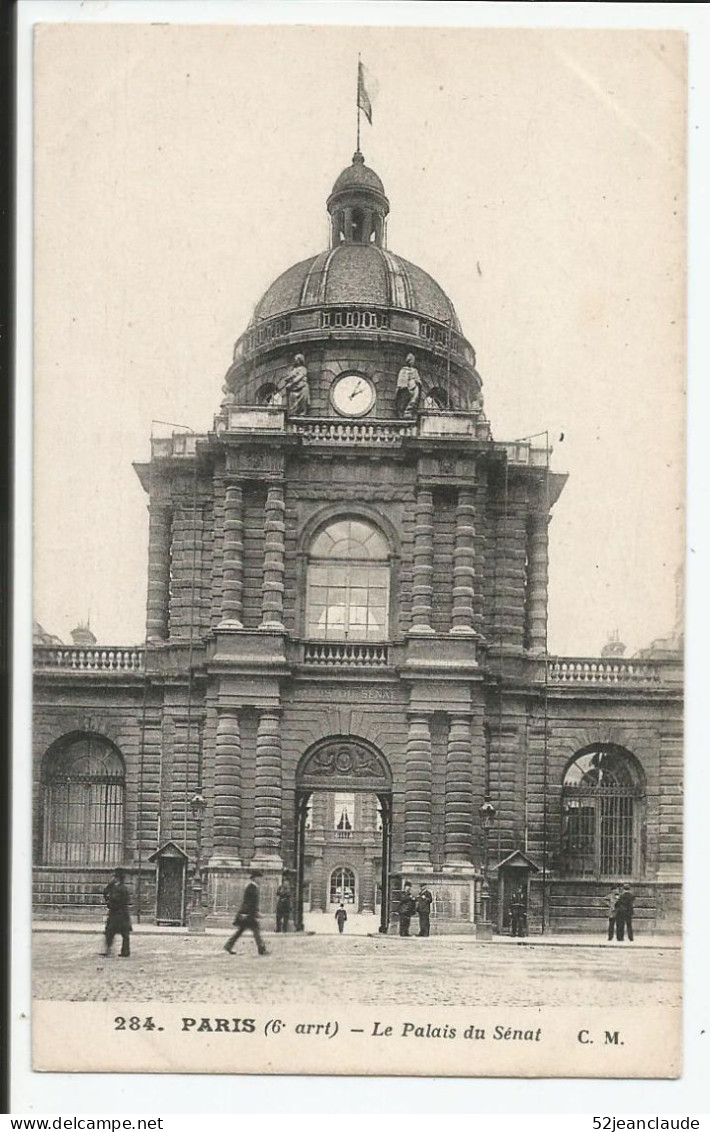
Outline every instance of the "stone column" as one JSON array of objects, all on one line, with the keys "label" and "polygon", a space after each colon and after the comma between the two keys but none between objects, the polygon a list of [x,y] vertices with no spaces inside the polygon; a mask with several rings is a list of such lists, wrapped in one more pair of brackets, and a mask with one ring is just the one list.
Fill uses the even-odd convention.
[{"label": "stone column", "polygon": [[221,613],[221,627],[234,628],[242,628],[243,560],[243,493],[241,484],[229,483],[226,489],[224,521],[223,566],[223,583]]},{"label": "stone column", "polygon": [[406,754],[405,793],[404,868],[431,868],[431,820],[432,764],[430,717],[423,713],[412,713],[409,718]]},{"label": "stone column", "polygon": [[285,506],[283,485],[273,483],[268,485],[265,514],[264,563],[262,590],[262,628],[283,629],[284,567]]},{"label": "stone column", "polygon": [[168,506],[152,502],[149,507],[148,587],[147,604],[146,633],[148,640],[165,640],[168,636],[169,616],[170,579],[171,523],[171,511]]},{"label": "stone column", "polygon": [[219,712],[215,748],[215,791],[212,864],[226,865],[240,867],[241,799],[241,741],[238,712],[236,708],[221,708]]},{"label": "stone column", "polygon": [[255,851],[254,862],[281,862],[282,783],[280,713],[277,709],[265,709],[260,712],[256,740],[256,764],[254,810],[254,841]]},{"label": "stone column", "polygon": [[431,634],[432,599],[433,551],[433,494],[431,488],[419,488],[416,495],[412,587],[412,623],[411,634]]},{"label": "stone column", "polygon": [[375,910],[375,869],[372,856],[368,855],[365,860],[360,874],[359,911],[368,914],[374,914]]},{"label": "stone column", "polygon": [[547,606],[548,582],[548,515],[534,515],[528,537],[528,596],[526,614],[527,621],[526,636],[529,649],[535,652],[545,652],[547,645]]},{"label": "stone column", "polygon": [[505,513],[499,518],[496,551],[497,560],[496,609],[497,628],[503,645],[517,650],[522,649],[525,612],[525,564],[527,533],[526,504],[518,500],[512,492]]},{"label": "stone column", "polygon": [[471,737],[471,717],[467,715],[453,715],[450,720],[446,759],[444,837],[445,865],[471,865],[473,796]]},{"label": "stone column", "polygon": [[472,489],[459,487],[456,515],[456,527],[453,572],[453,601],[451,634],[473,635],[474,562],[475,512],[475,495]]}]

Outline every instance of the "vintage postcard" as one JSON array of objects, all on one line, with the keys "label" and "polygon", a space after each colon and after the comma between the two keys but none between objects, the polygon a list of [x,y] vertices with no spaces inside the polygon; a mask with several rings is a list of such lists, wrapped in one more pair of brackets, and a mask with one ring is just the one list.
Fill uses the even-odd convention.
[{"label": "vintage postcard", "polygon": [[675,1078],[681,1073],[686,42],[678,31],[106,24],[37,24],[34,39],[34,391],[33,1066],[43,1071]]}]

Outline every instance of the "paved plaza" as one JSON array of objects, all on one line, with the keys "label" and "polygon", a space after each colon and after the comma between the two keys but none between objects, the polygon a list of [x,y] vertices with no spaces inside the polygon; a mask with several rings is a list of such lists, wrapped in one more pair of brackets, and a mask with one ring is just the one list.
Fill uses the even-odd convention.
[{"label": "paved plaza", "polygon": [[228,932],[193,936],[182,931],[137,930],[132,937],[132,957],[103,959],[99,955],[103,941],[99,924],[96,930],[37,930],[33,936],[33,993],[36,998],[84,1001],[118,1001],[212,1002],[238,996],[254,1003],[332,1003],[334,994],[341,1002],[398,1004],[405,998],[420,1005],[599,1006],[678,1005],[681,993],[681,951],[670,941],[640,940],[634,944],[595,943],[573,938],[559,942],[528,939],[522,944],[503,939],[484,944],[471,937],[413,937],[317,934],[265,935],[270,954],[259,958],[252,936],[244,935],[231,956],[221,948]]}]

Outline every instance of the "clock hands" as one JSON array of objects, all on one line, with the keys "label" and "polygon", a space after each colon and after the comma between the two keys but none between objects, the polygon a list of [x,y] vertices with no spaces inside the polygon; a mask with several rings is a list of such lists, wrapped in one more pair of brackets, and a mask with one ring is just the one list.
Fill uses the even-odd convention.
[{"label": "clock hands", "polygon": [[364,387],[361,382],[360,382],[350,394],[348,399],[353,399]]}]

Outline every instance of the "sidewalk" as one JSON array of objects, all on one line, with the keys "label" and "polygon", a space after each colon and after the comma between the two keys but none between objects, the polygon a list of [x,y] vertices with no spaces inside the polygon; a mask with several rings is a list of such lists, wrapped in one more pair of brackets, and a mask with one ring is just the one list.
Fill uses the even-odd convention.
[{"label": "sidewalk", "polygon": [[[418,941],[416,935],[409,937],[413,942],[404,946],[426,947],[436,940],[469,943],[476,946],[539,947],[588,947],[610,948],[613,944],[600,935],[570,933],[554,935],[533,935],[522,938],[495,935],[491,941],[476,940],[475,934],[463,934],[443,933],[437,936],[434,931],[428,942]],[[71,933],[93,935],[101,935],[103,931],[103,920],[94,923],[84,922],[38,921],[33,923],[32,930],[38,933]],[[659,950],[680,950],[683,938],[676,936],[638,934],[633,943],[627,942],[618,946]],[[186,927],[159,926],[148,923],[139,924],[134,922],[134,933],[142,935],[161,935],[185,936],[191,934]],[[348,933],[350,938],[375,938],[379,940],[391,940],[394,946],[402,942],[397,934],[381,935],[376,930],[365,933],[358,931]],[[332,935],[332,931],[315,931],[308,924],[305,933],[288,932],[283,938],[323,937]],[[195,938],[199,938],[199,934],[221,937],[230,932],[228,927],[210,927],[203,933],[195,933]],[[275,932],[265,929],[262,934],[274,937]]]}]

